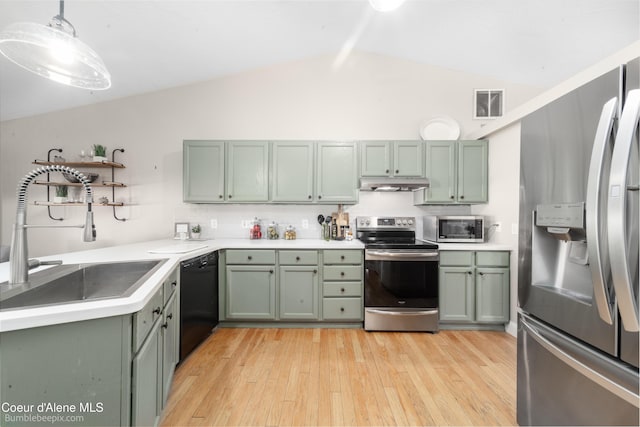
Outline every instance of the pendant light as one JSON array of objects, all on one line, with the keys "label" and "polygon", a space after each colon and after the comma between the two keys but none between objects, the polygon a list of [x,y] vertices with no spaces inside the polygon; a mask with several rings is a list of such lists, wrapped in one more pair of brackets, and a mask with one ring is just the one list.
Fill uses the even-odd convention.
[{"label": "pendant light", "polygon": [[401,6],[406,0],[369,0],[371,7],[377,11],[382,12],[389,12],[395,10]]},{"label": "pendant light", "polygon": [[92,90],[101,90],[108,89],[111,85],[111,77],[102,60],[95,51],[77,38],[76,31],[72,24],[64,18],[64,0],[60,0],[59,14],[53,17],[48,25],[26,22],[20,22],[9,25],[0,34],[0,53],[16,64],[32,72],[60,83],[80,88]]}]

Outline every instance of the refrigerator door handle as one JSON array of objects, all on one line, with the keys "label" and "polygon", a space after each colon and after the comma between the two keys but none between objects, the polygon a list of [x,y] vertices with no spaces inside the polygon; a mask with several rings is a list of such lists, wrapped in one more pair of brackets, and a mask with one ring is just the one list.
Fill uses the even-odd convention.
[{"label": "refrigerator door handle", "polygon": [[610,161],[610,157],[618,100],[616,96],[604,104],[596,132],[592,151],[587,184],[586,209],[586,220],[587,246],[594,293],[594,297],[600,318],[608,324],[613,324],[613,307],[607,291],[607,286],[610,270],[608,249],[606,235],[602,236],[605,230],[606,212],[602,212],[606,201],[602,200],[603,188],[606,188],[606,181],[609,165],[604,163]]},{"label": "refrigerator door handle", "polygon": [[521,323],[524,329],[529,333],[532,338],[548,351],[556,357],[561,360],[570,367],[597,384],[634,406],[640,409],[640,400],[638,395],[613,381],[581,362],[564,351],[545,338],[537,329],[526,320],[526,316],[521,315]]},{"label": "refrigerator door handle", "polygon": [[640,90],[633,90],[629,92],[620,120],[612,157],[608,196],[607,220],[608,224],[608,238],[612,278],[623,326],[626,331],[635,332],[640,330],[637,304],[634,296],[629,261],[629,253],[627,253],[627,238],[635,238],[627,232],[626,212],[627,198],[627,177],[634,139],[640,117]]}]

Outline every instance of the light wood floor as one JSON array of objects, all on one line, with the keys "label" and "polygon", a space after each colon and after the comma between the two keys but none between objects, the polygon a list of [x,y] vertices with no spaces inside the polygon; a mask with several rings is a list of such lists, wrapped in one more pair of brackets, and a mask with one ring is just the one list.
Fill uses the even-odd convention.
[{"label": "light wood floor", "polygon": [[178,368],[161,426],[394,426],[417,425],[516,425],[516,339],[506,333],[467,331],[442,331],[436,334],[367,332],[355,329],[219,329]]}]

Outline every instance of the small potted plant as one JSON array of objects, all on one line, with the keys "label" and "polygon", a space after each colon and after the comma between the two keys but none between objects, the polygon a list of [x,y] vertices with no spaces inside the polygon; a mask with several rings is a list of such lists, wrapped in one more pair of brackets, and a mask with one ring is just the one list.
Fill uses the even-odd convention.
[{"label": "small potted plant", "polygon": [[191,238],[194,239],[200,239],[201,227],[199,224],[197,224],[191,227]]},{"label": "small potted plant", "polygon": [[56,195],[54,198],[54,202],[57,203],[64,203],[67,201],[68,191],[68,187],[64,185],[57,185],[55,191]]},{"label": "small potted plant", "polygon": [[96,145],[93,145],[94,153],[93,160],[94,162],[98,162],[107,161],[106,152],[106,147],[102,145],[98,144],[94,144]]}]

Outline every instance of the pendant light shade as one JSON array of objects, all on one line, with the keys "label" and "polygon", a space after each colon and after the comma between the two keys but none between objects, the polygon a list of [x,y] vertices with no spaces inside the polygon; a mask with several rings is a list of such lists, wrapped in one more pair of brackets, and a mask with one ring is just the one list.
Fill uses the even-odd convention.
[{"label": "pendant light shade", "polygon": [[111,77],[104,63],[95,51],[77,38],[74,27],[63,17],[64,7],[64,2],[60,1],[60,15],[55,16],[48,25],[25,22],[14,23],[5,28],[0,34],[0,53],[16,64],[32,72],[60,83],[80,88],[94,90],[101,90],[108,89],[111,85]]}]

